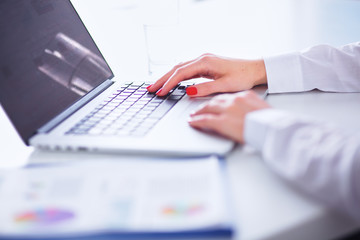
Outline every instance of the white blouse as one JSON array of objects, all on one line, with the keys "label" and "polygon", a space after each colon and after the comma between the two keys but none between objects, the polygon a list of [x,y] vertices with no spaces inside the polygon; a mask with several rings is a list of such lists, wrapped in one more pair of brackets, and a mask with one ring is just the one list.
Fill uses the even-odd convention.
[{"label": "white blouse", "polygon": [[[288,113],[274,109],[267,109],[250,113],[246,116],[245,125],[245,141],[262,152],[264,161],[276,172],[293,183],[326,203],[343,211],[360,221],[360,136],[348,136],[332,126],[306,118],[295,117]],[[269,93],[299,92],[317,89],[324,91],[339,92],[360,92],[360,42],[337,48],[326,45],[319,45],[298,53],[292,53],[264,59],[267,73]]]}]

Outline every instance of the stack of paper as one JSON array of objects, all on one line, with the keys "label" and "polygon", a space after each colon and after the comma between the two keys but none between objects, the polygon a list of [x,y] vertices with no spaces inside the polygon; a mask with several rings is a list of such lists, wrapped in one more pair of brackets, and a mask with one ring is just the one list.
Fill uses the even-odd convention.
[{"label": "stack of paper", "polygon": [[221,169],[218,158],[213,157],[205,158],[168,160],[144,159],[112,161],[108,160],[44,166],[13,170],[0,171],[0,237],[29,238],[73,238],[94,236],[137,237],[190,236],[223,237],[230,237],[232,233],[230,226],[223,188],[223,182]]}]

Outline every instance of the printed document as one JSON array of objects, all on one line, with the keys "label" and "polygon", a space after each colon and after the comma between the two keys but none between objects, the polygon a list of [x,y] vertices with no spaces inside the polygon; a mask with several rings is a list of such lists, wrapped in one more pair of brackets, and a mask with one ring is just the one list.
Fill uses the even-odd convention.
[{"label": "printed document", "polygon": [[25,236],[42,235],[46,236],[66,234],[100,232],[152,232],[191,231],[199,229],[216,228],[228,223],[228,217],[223,182],[223,177],[219,160],[215,157],[208,158],[164,159],[147,159],[83,161],[71,163],[37,166],[13,170],[0,170],[0,236]]}]

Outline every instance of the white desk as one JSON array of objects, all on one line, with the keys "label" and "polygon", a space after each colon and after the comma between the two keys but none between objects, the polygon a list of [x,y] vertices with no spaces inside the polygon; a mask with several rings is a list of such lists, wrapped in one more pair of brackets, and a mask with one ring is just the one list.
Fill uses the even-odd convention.
[{"label": "white desk", "polygon": [[[181,50],[180,61],[195,57],[206,51],[233,57],[252,58],[300,49],[319,43],[328,43],[336,46],[360,40],[360,1],[315,1],[309,0],[299,1],[283,0],[271,2],[264,0],[239,1],[233,0],[205,0],[201,1],[181,0],[181,22],[180,26],[182,33],[179,46]],[[237,228],[241,234],[235,239],[330,239],[355,230],[357,226],[349,219],[332,212],[294,189],[271,172],[263,163],[260,155],[249,148],[238,146],[226,159],[232,199],[235,206],[234,213]],[[112,0],[94,1],[82,0],[73,1],[89,30],[111,66],[116,76],[121,76],[118,80],[136,80],[146,78],[147,66],[143,33],[138,10],[142,0],[133,1],[127,0],[118,1]],[[272,106],[291,111],[297,114],[305,114],[339,124],[346,131],[360,131],[360,110],[358,106],[360,94],[334,94],[315,92],[296,94],[281,94],[268,96],[267,100]],[[21,166],[30,162],[55,161],[75,161],[81,159],[102,159],[102,154],[58,153],[44,152],[25,147],[19,139],[2,111],[0,111],[0,168]],[[112,158],[119,159],[128,157],[121,155],[106,155]]]}]

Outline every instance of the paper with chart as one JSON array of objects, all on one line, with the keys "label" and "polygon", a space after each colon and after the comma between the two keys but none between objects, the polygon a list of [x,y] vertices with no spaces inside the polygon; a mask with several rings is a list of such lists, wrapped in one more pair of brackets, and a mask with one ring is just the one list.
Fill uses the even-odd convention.
[{"label": "paper with chart", "polygon": [[171,160],[139,159],[112,161],[114,160],[93,161],[29,168],[0,172],[0,235],[38,235],[65,234],[102,231],[124,231],[159,232],[192,230],[215,227],[227,223],[222,177],[218,160],[214,156],[210,158]]}]

